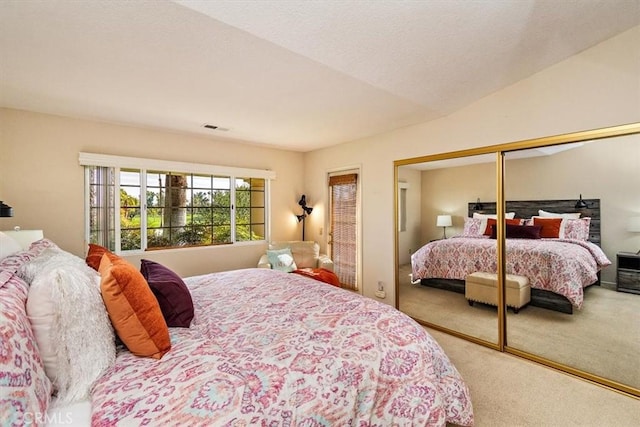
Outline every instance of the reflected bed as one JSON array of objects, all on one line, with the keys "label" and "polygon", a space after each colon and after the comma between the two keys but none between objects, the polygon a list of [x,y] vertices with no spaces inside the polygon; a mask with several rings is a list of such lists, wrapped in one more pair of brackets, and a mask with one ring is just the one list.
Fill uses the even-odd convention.
[{"label": "reflected bed", "polygon": [[[574,308],[582,308],[584,289],[591,285],[599,283],[599,271],[611,263],[598,245],[600,238],[600,218],[599,199],[587,199],[589,209],[576,214],[584,214],[582,219],[553,219],[562,223],[564,235],[560,238],[540,238],[539,234],[534,238],[514,238],[516,228],[535,228],[507,224],[508,230],[514,230],[514,235],[507,234],[505,243],[506,259],[506,273],[527,277],[531,286],[531,305],[571,314]],[[460,236],[428,243],[412,255],[412,277],[414,281],[420,279],[423,285],[445,289],[464,294],[466,276],[475,272],[497,273],[497,242],[484,233],[486,222],[482,224],[480,232],[468,232],[466,223],[474,216],[473,203],[469,203],[469,217],[465,221],[465,232]],[[507,212],[514,212],[513,217],[522,219],[539,218],[539,212],[574,212],[575,200],[547,200],[543,201],[525,201],[507,202]],[[495,203],[484,203],[483,215],[495,213]],[[582,227],[586,222],[586,229],[576,230],[579,235],[572,235],[574,221]],[[535,230],[538,234],[543,226]]]}]

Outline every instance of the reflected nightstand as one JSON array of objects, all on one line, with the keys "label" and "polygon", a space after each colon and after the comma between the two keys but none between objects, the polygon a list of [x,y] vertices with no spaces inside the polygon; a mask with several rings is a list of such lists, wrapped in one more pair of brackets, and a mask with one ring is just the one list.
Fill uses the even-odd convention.
[{"label": "reflected nightstand", "polygon": [[638,254],[627,252],[619,252],[617,255],[617,271],[616,290],[620,292],[625,292],[637,294],[640,294],[640,255]]}]

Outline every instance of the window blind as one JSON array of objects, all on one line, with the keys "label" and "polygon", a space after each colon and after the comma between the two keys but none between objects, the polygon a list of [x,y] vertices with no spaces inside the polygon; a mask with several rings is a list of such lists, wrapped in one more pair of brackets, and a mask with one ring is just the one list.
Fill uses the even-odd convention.
[{"label": "window blind", "polygon": [[329,180],[331,199],[331,211],[332,251],[331,255],[334,262],[334,270],[344,288],[357,290],[358,286],[356,282],[357,204],[357,174],[347,174],[343,175],[331,176]]}]

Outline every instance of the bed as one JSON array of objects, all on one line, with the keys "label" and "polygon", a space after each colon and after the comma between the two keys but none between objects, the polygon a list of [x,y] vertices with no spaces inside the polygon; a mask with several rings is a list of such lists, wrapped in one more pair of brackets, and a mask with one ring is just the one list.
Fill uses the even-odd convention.
[{"label": "bed", "polygon": [[[585,288],[598,283],[600,270],[611,263],[599,246],[600,238],[600,218],[599,199],[587,199],[588,210],[576,212],[574,208],[575,201],[565,200],[518,201],[506,203],[507,211],[515,218],[507,220],[507,238],[505,242],[506,260],[506,273],[528,277],[531,288],[531,305],[571,314],[574,308],[579,309],[583,306]],[[462,234],[449,239],[437,240],[424,245],[412,255],[412,277],[423,285],[465,293],[465,276],[478,271],[497,273],[497,248],[496,241],[484,233],[485,223],[474,230],[472,220],[476,203],[469,203],[469,216],[465,221],[465,230]],[[552,238],[522,238],[518,230],[534,228],[524,224],[514,224],[524,218],[533,225],[532,218],[541,218],[540,224],[551,219],[567,234]],[[495,203],[483,203],[483,216],[495,213]],[[542,218],[540,212],[549,215]]]},{"label": "bed", "polygon": [[[137,355],[138,349],[120,329],[104,290],[105,276],[117,275],[103,268],[125,267],[113,254],[102,254],[99,273],[84,264],[85,260],[64,252],[48,239],[33,242],[29,250],[15,253],[0,259],[0,333],[4,336],[0,354],[0,413],[14,425],[91,425],[95,426],[134,425],[331,425],[458,425],[473,426],[473,410],[467,385],[435,340],[416,322],[388,305],[303,276],[259,268],[215,273],[181,279],[192,303],[192,318],[180,327],[166,325],[169,347],[161,343],[146,356]],[[77,319],[68,327],[84,334],[76,341],[64,338],[55,344],[58,356],[68,347],[79,347],[82,351],[68,353],[71,370],[87,365],[80,379],[64,386],[61,375],[50,379],[43,367],[47,361],[27,311],[27,297],[39,287],[43,269],[52,268],[57,273],[46,278],[64,288],[64,280],[70,281],[65,298],[73,300],[68,291],[78,289],[87,301],[102,293],[104,306],[99,316],[90,315],[82,303],[73,305],[71,315],[56,307],[59,316]],[[106,318],[114,328],[102,332],[90,322],[104,323]],[[75,286],[77,277],[85,274],[91,279],[85,287]],[[158,282],[150,274],[148,287],[153,288]],[[68,269],[77,269],[83,273],[65,276]],[[75,384],[83,381],[86,389],[80,390]],[[165,283],[177,275],[162,276]],[[112,339],[110,343],[100,339],[100,334]],[[166,301],[156,294],[159,306]],[[116,336],[125,342],[116,344]]]}]

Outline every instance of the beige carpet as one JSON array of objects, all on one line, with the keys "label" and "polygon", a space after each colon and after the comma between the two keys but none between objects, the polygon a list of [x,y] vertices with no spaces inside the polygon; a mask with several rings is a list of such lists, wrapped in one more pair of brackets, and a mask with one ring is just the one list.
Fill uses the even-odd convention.
[{"label": "beige carpet", "polygon": [[[507,345],[534,354],[625,384],[640,388],[640,295],[628,294],[594,286],[587,290],[583,309],[569,315],[527,305],[517,315],[508,310],[507,321]],[[400,310],[413,317],[489,341],[497,343],[497,311],[495,307],[479,304],[470,307],[463,294],[410,284],[406,265],[401,271]]]},{"label": "beige carpet", "polygon": [[440,344],[463,377],[469,387],[474,408],[475,427],[561,427],[570,426],[593,427],[633,427],[638,426],[640,411],[640,400],[613,391],[512,355],[500,352],[427,328],[429,332]]}]

